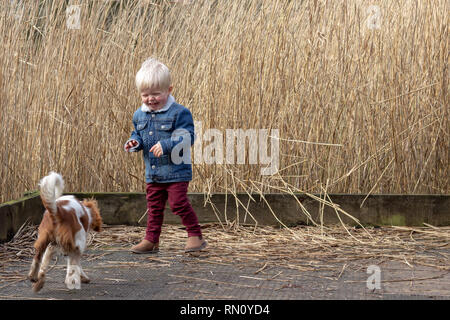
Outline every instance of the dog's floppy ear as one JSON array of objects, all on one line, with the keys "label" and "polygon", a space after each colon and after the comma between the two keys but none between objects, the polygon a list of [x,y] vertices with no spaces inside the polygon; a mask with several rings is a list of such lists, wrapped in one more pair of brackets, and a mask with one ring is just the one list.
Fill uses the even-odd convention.
[{"label": "dog's floppy ear", "polygon": [[85,199],[83,200],[83,204],[91,210],[92,218],[91,227],[94,231],[99,232],[101,231],[101,227],[103,222],[101,217],[97,202],[95,199],[91,198],[92,199]]}]

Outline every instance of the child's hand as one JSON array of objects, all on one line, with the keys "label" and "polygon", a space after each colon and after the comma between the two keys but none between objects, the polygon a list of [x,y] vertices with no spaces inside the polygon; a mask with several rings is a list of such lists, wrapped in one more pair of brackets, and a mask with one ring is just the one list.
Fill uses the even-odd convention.
[{"label": "child's hand", "polygon": [[135,140],[130,140],[125,146],[125,150],[128,151],[129,151],[129,149],[134,147],[138,145],[138,142]]},{"label": "child's hand", "polygon": [[150,148],[150,152],[154,152],[153,153],[156,157],[160,157],[163,153],[162,147],[159,141],[157,144],[153,145],[151,149]]}]

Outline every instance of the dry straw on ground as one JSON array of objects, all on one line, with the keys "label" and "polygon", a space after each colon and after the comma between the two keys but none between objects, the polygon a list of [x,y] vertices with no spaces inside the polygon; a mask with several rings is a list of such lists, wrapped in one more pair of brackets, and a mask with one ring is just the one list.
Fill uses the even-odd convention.
[{"label": "dry straw on ground", "polygon": [[[257,0],[235,1],[194,1],[188,4],[165,1],[68,1],[81,7],[80,29],[68,29],[66,23],[66,1],[1,1],[0,28],[0,149],[1,202],[19,198],[25,190],[35,190],[40,178],[52,170],[60,171],[66,179],[67,191],[143,191],[143,163],[140,154],[125,155],[121,147],[130,134],[132,113],[140,104],[133,80],[138,67],[147,56],[157,56],[169,66],[173,73],[175,98],[191,110],[196,121],[202,121],[203,129],[280,129],[280,172],[267,178],[260,175],[260,165],[194,164],[194,177],[190,190],[196,192],[320,192],[324,188],[330,193],[449,193],[448,70],[448,1],[389,1],[273,1]],[[367,21],[375,16],[368,8],[379,7],[380,19],[373,27]]]},{"label": "dry straw on ground", "polygon": [[[449,257],[445,254],[431,255],[422,251],[433,249],[448,249],[450,237],[450,228],[420,227],[416,228],[398,227],[372,228],[368,232],[358,228],[351,228],[352,238],[341,226],[325,227],[324,233],[320,228],[302,226],[290,228],[281,228],[266,226],[236,226],[232,224],[221,226],[217,224],[208,224],[203,226],[203,231],[209,243],[210,248],[201,261],[209,263],[242,264],[250,265],[257,264],[262,260],[268,263],[266,267],[276,265],[303,271],[321,270],[327,268],[334,270],[337,265],[359,263],[351,267],[361,266],[361,261],[368,260],[380,263],[386,260],[395,260],[406,263],[429,266],[444,270],[450,270],[448,263]],[[92,248],[102,248],[106,246],[119,246],[126,250],[132,245],[140,241],[145,231],[144,227],[111,226],[101,233],[92,238]],[[171,225],[165,225],[161,240],[161,250],[182,250],[186,235],[184,229]]]},{"label": "dry straw on ground", "polygon": [[[425,266],[446,273],[450,270],[448,253],[450,234],[450,227],[439,228],[429,225],[422,227],[390,227],[363,229],[350,227],[346,230],[340,226],[319,228],[303,226],[287,228],[243,226],[231,223],[226,225],[214,224],[203,224],[203,232],[209,243],[209,248],[199,255],[197,260],[190,261],[198,268],[214,264],[235,266],[237,272],[242,267],[255,267],[254,276],[245,276],[257,279],[264,278],[260,273],[276,267],[286,268],[300,272],[317,271],[331,271],[334,275],[333,279],[338,279],[345,270],[359,270],[371,264],[379,265],[387,261],[395,261],[406,264],[410,268]],[[109,252],[119,250],[129,251],[130,247],[140,241],[145,231],[145,227],[119,226],[106,226],[101,233],[91,233],[88,243],[89,250],[84,260],[96,260],[98,267],[115,267],[120,268],[133,266],[143,268],[170,267],[182,250],[186,236],[186,231],[175,225],[164,225],[160,248],[164,255],[150,256],[137,262],[123,261],[109,261],[108,256]],[[13,271],[8,271],[8,267],[15,263],[30,262],[33,254],[32,245],[36,237],[36,226],[25,224],[11,241],[0,245],[0,277],[6,285],[25,280],[26,275]]]}]

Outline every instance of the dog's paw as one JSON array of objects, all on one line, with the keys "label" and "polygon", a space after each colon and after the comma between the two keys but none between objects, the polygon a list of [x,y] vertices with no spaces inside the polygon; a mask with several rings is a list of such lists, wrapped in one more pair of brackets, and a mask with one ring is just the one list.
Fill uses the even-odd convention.
[{"label": "dog's paw", "polygon": [[81,283],[88,284],[86,283],[90,283],[90,279],[88,277],[81,275]]},{"label": "dog's paw", "polygon": [[37,282],[38,280],[37,276],[30,273],[30,274],[27,275],[27,279],[33,283]]},{"label": "dog's paw", "polygon": [[27,279],[34,283],[38,281],[38,270],[34,265],[30,270],[27,276]]},{"label": "dog's paw", "polygon": [[41,277],[41,278],[37,280],[37,281],[33,283],[32,288],[34,292],[36,292],[40,291],[43,287],[45,282],[45,278],[43,277]]}]

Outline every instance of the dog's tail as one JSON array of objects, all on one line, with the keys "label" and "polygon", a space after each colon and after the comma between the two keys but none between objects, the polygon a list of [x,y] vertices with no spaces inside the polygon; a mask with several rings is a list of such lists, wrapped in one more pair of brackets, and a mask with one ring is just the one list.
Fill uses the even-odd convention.
[{"label": "dog's tail", "polygon": [[48,175],[41,179],[39,184],[40,190],[40,195],[44,206],[49,212],[51,217],[54,222],[58,221],[57,212],[56,200],[62,195],[64,186],[64,181],[61,175],[52,171]]}]

